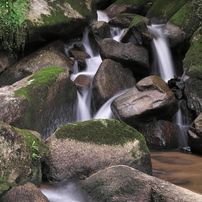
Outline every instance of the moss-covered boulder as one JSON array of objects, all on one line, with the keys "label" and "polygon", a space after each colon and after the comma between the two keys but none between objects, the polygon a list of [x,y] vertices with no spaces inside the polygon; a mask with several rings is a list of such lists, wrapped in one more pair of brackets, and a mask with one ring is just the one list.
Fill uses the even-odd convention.
[{"label": "moss-covered boulder", "polygon": [[71,81],[69,77],[69,73],[63,68],[54,66],[46,68],[39,72],[35,74],[25,78],[13,84],[13,85],[0,88],[0,96],[1,102],[0,115],[0,119],[14,126],[21,128],[34,130],[40,132],[43,138],[45,138],[50,135],[56,130],[59,126],[74,120],[73,109],[74,111],[74,105],[77,97],[76,94],[76,88],[75,84]]},{"label": "moss-covered boulder", "polygon": [[183,5],[189,1],[190,0],[178,0],[180,1],[172,0],[156,0],[152,7],[148,11],[146,16],[149,18],[153,19],[154,22],[158,21],[163,22],[165,22],[169,20]]},{"label": "moss-covered boulder", "polygon": [[72,72],[73,71],[72,66],[73,65],[70,59],[65,53],[64,47],[64,43],[62,40],[58,40],[53,42],[25,57],[11,65],[4,71],[0,74],[0,86],[10,85],[19,80],[28,76],[32,74],[34,74],[47,67],[54,66],[62,67],[66,69],[70,72]]},{"label": "moss-covered boulder", "polygon": [[58,1],[40,0],[30,1],[30,5],[31,4],[27,13],[28,29],[31,35],[30,34],[31,41],[33,38],[38,39],[35,37],[39,34],[42,38],[49,39],[53,37],[68,38],[72,35],[74,37],[76,33],[80,34],[83,28],[96,17],[95,2],[92,0],[83,1],[75,0],[62,0]]},{"label": "moss-covered boulder", "polygon": [[29,181],[35,183],[38,187],[41,182],[41,163],[45,156],[48,154],[49,150],[45,143],[39,139],[31,133],[21,129],[15,128],[1,121],[0,122],[0,174],[1,172],[0,179],[0,195],[12,187],[22,185]]},{"label": "moss-covered boulder", "polygon": [[79,179],[83,179],[98,171],[103,169],[111,165],[117,165],[121,164],[130,166],[138,169],[144,172],[151,174],[151,165],[150,154],[143,136],[133,128],[124,123],[117,120],[108,120],[105,119],[101,120],[93,120],[82,122],[68,124],[61,127],[50,137],[46,141],[51,151],[50,155],[46,158],[43,172],[49,181],[60,181],[66,179],[70,179],[74,178]]},{"label": "moss-covered boulder", "polygon": [[173,46],[173,47],[179,44],[184,43],[190,39],[193,34],[201,25],[202,17],[201,4],[199,1],[191,0],[193,1],[189,1],[171,17],[165,27],[168,31],[169,29],[168,36],[171,46]]},{"label": "moss-covered boulder", "polygon": [[185,94],[187,98],[188,107],[192,110],[198,115],[202,112],[202,61],[202,28],[199,28],[194,34],[192,37],[190,42],[191,44],[185,56],[185,58],[183,62],[184,70],[184,75],[183,79],[185,80]]}]

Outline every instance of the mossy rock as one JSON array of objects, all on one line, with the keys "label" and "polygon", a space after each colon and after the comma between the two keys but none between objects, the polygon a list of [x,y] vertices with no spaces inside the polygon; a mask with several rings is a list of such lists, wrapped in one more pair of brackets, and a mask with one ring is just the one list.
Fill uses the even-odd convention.
[{"label": "mossy rock", "polygon": [[190,0],[178,0],[180,1],[172,0],[157,0],[149,10],[147,13],[147,17],[150,18],[155,18],[159,20],[161,20],[168,21],[183,5],[189,1]]},{"label": "mossy rock", "polygon": [[46,141],[51,151],[50,155],[45,159],[43,173],[46,178],[51,181],[60,181],[66,179],[84,179],[96,172],[112,165],[127,165],[133,167],[146,173],[151,174],[152,171],[150,155],[146,142],[142,134],[135,129],[120,121],[111,119],[100,119],[98,120],[92,120],[81,122],[67,124],[61,127],[50,137]]},{"label": "mossy rock", "polygon": [[191,40],[191,44],[190,47],[185,56],[185,58],[183,62],[184,70],[186,75],[190,76],[195,78],[202,79],[202,28],[199,28],[193,35]]},{"label": "mossy rock", "polygon": [[58,125],[68,122],[68,118],[74,117],[72,113],[73,113],[73,107],[75,103],[76,99],[76,85],[71,81],[69,77],[69,73],[63,68],[54,66],[46,68],[28,78],[28,82],[29,84],[15,91],[15,96],[26,100],[25,110],[24,115],[16,124],[18,127],[28,129],[34,130],[40,133],[44,139],[45,138],[51,135],[52,132],[57,129]]},{"label": "mossy rock", "polygon": [[149,1],[145,0],[118,0],[114,3],[117,4],[129,4],[140,5],[145,4]]},{"label": "mossy rock", "polygon": [[44,38],[48,38],[52,37],[57,36],[65,38],[69,37],[70,35],[75,36],[75,33],[81,33],[85,26],[89,24],[96,16],[95,2],[92,0],[83,1],[73,0],[63,0],[57,1],[41,0],[36,3],[31,3],[30,8],[27,13],[27,21],[29,34],[32,38],[37,36],[37,34],[43,35]]},{"label": "mossy rock", "polygon": [[31,133],[11,126],[5,123],[0,121],[0,162],[1,160],[0,167],[0,174],[1,172],[0,181],[0,195],[12,187],[22,185],[29,181],[31,181],[39,186],[39,184],[41,181],[41,176],[39,171],[41,170],[41,161],[49,154],[49,150],[46,144]]},{"label": "mossy rock", "polygon": [[[169,22],[177,26],[183,31],[186,33],[186,37],[188,38],[192,36],[192,35],[201,25],[201,16],[200,12],[201,9],[199,4],[195,3],[192,3],[195,1],[192,1],[187,3],[170,18]],[[177,3],[176,1],[174,5]]]}]

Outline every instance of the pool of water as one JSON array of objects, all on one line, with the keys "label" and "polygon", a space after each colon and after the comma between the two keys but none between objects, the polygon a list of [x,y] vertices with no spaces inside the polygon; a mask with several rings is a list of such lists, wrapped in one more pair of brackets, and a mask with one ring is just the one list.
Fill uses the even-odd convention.
[{"label": "pool of water", "polygon": [[153,176],[157,177],[161,179],[165,180],[177,185],[188,189],[197,193],[202,194],[202,156],[195,155],[178,152],[151,152],[152,163],[153,167]]}]

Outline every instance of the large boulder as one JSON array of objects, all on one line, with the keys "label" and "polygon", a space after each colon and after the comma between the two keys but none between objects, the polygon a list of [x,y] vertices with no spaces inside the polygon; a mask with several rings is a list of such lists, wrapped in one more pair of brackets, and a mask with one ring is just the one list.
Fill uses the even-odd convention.
[{"label": "large boulder", "polygon": [[75,33],[79,34],[96,16],[95,1],[91,0],[81,1],[76,0],[74,1],[69,0],[65,0],[58,2],[59,1],[39,0],[34,0],[30,2],[30,6],[28,12],[27,12],[28,28],[29,33],[31,33],[31,37],[29,37],[29,41],[35,41],[40,37],[46,40],[53,38],[59,37],[64,39],[68,37],[75,36]]},{"label": "large boulder", "polygon": [[133,76],[131,71],[122,67],[120,63],[114,61],[109,59],[105,59],[101,64],[98,70],[95,75],[92,85],[92,88],[94,103],[97,109],[101,107],[104,103],[117,93],[123,90],[133,87],[135,84],[135,79]]},{"label": "large boulder", "polygon": [[44,142],[39,139],[31,133],[24,130],[18,129],[20,128],[15,128],[1,121],[0,122],[0,149],[1,147],[0,154],[0,171],[1,175],[0,182],[0,195],[12,187],[14,187],[25,184],[27,182],[33,182],[37,186],[39,186],[41,182],[41,162],[45,157],[49,151],[48,147],[44,143]]},{"label": "large boulder", "polygon": [[69,73],[64,68],[56,67],[48,67],[39,72],[35,74],[25,78],[17,82],[10,86],[7,86],[0,88],[0,97],[1,101],[0,116],[0,120],[8,123],[20,128],[35,130],[41,133],[42,137],[45,138],[51,135],[57,128],[59,126],[74,120],[73,110],[75,102],[77,98],[76,93],[76,85],[71,81],[69,77]]},{"label": "large boulder", "polygon": [[177,104],[175,96],[171,90],[165,82],[160,77],[154,76],[150,76],[141,80],[131,89],[125,93],[116,98],[112,103],[112,110],[115,116],[128,124],[135,127],[139,127],[139,125],[151,122],[157,119],[168,119],[172,117],[176,113],[177,109]]},{"label": "large boulder", "polygon": [[202,49],[202,45],[201,47],[202,41],[202,28],[199,28],[194,34],[190,42],[191,43],[190,47],[185,56],[183,63],[184,68],[184,72],[183,79],[185,83],[185,91],[184,89],[186,100],[187,98],[187,104],[190,109],[198,116],[202,111],[202,61],[202,54],[201,56]]},{"label": "large boulder", "polygon": [[83,179],[111,165],[117,165],[121,164],[130,166],[138,169],[144,172],[151,174],[151,165],[150,154],[143,136],[133,128],[124,123],[117,120],[104,119],[102,120],[93,120],[82,122],[67,124],[61,127],[50,137],[46,141],[51,151],[50,155],[46,158],[43,173],[49,181],[60,181],[66,179]]},{"label": "large boulder", "polygon": [[199,114],[199,115],[193,122],[190,126],[189,130],[188,131],[188,145],[192,148],[190,149],[194,152],[197,152],[201,154],[202,154],[202,113]]},{"label": "large boulder", "polygon": [[100,51],[100,52],[102,59],[110,59],[119,62],[124,66],[122,67],[130,67],[130,69],[134,72],[135,76],[140,77],[148,76],[149,74],[149,58],[148,54],[147,49],[141,46],[135,45],[131,42],[127,43],[120,43],[112,39],[106,38],[108,39],[105,39],[99,43]]},{"label": "large boulder", "polygon": [[153,19],[154,22],[165,22],[169,20],[184,4],[188,2],[188,0],[181,0],[176,2],[175,0],[168,0],[170,1],[164,0],[156,0],[154,4],[152,6],[147,13],[146,17]]},{"label": "large boulder", "polygon": [[[195,1],[188,1],[186,4],[171,17],[165,27],[166,28],[169,30],[167,34],[168,34],[168,38],[170,42],[171,46],[175,46],[186,42],[187,39],[188,41],[193,34],[201,25],[201,6],[199,2]],[[176,6],[176,0],[175,3],[172,5]],[[184,1],[180,1],[178,2],[182,2]]]},{"label": "large boulder", "polygon": [[0,201],[3,202],[14,202],[19,201],[23,202],[27,201],[32,202],[49,202],[49,201],[45,195],[41,192],[39,188],[38,188],[33,184],[28,182],[24,185],[12,188],[5,194],[0,198]]},{"label": "large boulder", "polygon": [[66,56],[64,49],[64,42],[60,41],[56,41],[52,43],[23,58],[17,62],[7,68],[4,72],[0,74],[0,86],[8,85],[12,84],[17,81],[30,75],[38,72],[43,69],[47,67],[53,66],[57,66],[62,67],[66,69],[70,72],[74,71],[73,70],[72,67],[72,63],[70,59]]},{"label": "large boulder", "polygon": [[128,201],[133,202],[163,201],[170,202],[177,201],[184,202],[188,202],[193,201],[198,202],[202,201],[202,195],[198,194],[160,179],[147,175],[133,168],[123,165],[117,165],[105,169],[91,176],[82,182],[81,183],[82,188],[86,191],[89,197],[89,202],[93,201],[100,202],[104,201],[111,202],[124,202]]}]

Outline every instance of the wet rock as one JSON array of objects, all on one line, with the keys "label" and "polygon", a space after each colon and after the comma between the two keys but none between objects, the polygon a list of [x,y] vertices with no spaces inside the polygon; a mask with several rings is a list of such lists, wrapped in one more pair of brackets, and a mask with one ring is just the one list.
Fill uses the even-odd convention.
[{"label": "wet rock", "polygon": [[35,0],[30,2],[31,4],[27,13],[26,19],[29,20],[29,33],[32,33],[30,37],[28,42],[31,41],[37,41],[39,37],[43,38],[44,40],[49,41],[58,38],[66,39],[70,37],[75,37],[75,34],[80,34],[91,21],[96,18],[96,9],[95,0],[78,1],[80,0],[70,1],[65,1],[59,3],[55,1],[50,2],[46,0]]},{"label": "wet rock", "polygon": [[13,84],[15,82],[32,74],[36,73],[45,68],[51,66],[57,66],[62,67],[66,69],[71,72],[72,72],[72,64],[70,59],[65,55],[64,48],[64,43],[61,41],[56,41],[37,51],[15,63],[8,68],[1,74],[0,75],[0,86],[9,85]]},{"label": "wet rock", "polygon": [[171,149],[178,148],[179,144],[178,143],[178,126],[168,121],[162,120],[158,120],[160,121],[155,121],[148,124],[144,124],[139,127],[139,131],[143,134],[146,140],[147,144],[149,148],[154,150],[165,149]]},{"label": "wet rock", "polygon": [[[171,30],[168,33],[168,38],[172,46],[176,46],[178,44],[183,43],[181,42],[186,43],[186,40],[189,40],[195,31],[200,27],[201,27],[200,6],[198,2],[192,2],[194,1],[188,2],[186,0],[186,4],[173,15],[169,20],[169,21],[166,26],[166,27]],[[172,4],[175,6],[177,5]]]},{"label": "wet rock", "polygon": [[151,163],[149,151],[143,136],[133,128],[122,122],[112,119],[94,120],[68,124],[61,127],[50,137],[46,141],[51,151],[50,155],[46,158],[43,172],[49,181],[60,181],[66,179],[84,179],[92,174],[109,166],[122,164],[123,165],[128,165],[147,173],[151,174]]},{"label": "wet rock", "polygon": [[130,125],[138,128],[140,124],[147,123],[151,122],[156,119],[168,119],[172,117],[176,113],[177,109],[177,104],[176,99],[173,93],[165,82],[160,77],[154,76],[149,76],[139,81],[132,89],[116,98],[112,103],[111,107],[113,112],[115,116]]},{"label": "wet rock", "polygon": [[135,169],[122,165],[117,165],[105,169],[91,176],[82,182],[81,183],[82,188],[84,189],[91,198],[92,201],[122,202],[131,201],[129,202],[158,201],[178,201],[185,202],[196,201],[198,202],[202,200],[202,196],[183,188],[177,186],[170,183],[154,177],[145,174]]},{"label": "wet rock", "polygon": [[141,14],[143,10],[145,3],[145,2],[136,3],[132,4],[134,3],[128,4],[130,3],[125,3],[124,1],[120,2],[120,0],[118,4],[118,2],[111,5],[107,8],[106,7],[105,11],[110,18],[112,18],[119,14],[124,13],[130,13]]},{"label": "wet rock", "polygon": [[133,87],[135,84],[135,79],[132,74],[132,72],[128,69],[124,69],[121,64],[109,59],[105,59],[101,64],[96,74],[95,75],[92,85],[94,102],[97,109],[101,107],[103,104],[117,93],[123,90]]},{"label": "wet rock", "polygon": [[79,77],[78,75],[74,81],[74,83],[78,86],[82,87],[86,87],[86,88],[90,87],[92,81],[92,77],[85,75],[79,75]]},{"label": "wet rock", "polygon": [[169,42],[170,46],[173,47],[174,47],[184,42],[186,38],[186,33],[177,26],[169,22],[165,25],[165,29],[167,30],[166,36],[167,35]]},{"label": "wet rock", "polygon": [[152,6],[147,13],[147,15],[146,16],[151,19],[152,17],[155,23],[160,22],[160,23],[164,22],[164,23],[170,19],[186,2],[187,4],[187,0],[182,0],[177,2],[174,0],[166,1],[168,0],[156,0]]},{"label": "wet rock", "polygon": [[[150,20],[146,18],[138,15],[136,15],[130,24],[129,27],[125,33],[124,37],[121,40],[121,42],[129,42],[129,41],[139,45],[150,46],[150,45],[152,38],[152,37],[147,27],[147,25],[150,24],[149,21]],[[147,22],[148,24],[146,24]]]},{"label": "wet rock", "polygon": [[3,202],[14,202],[19,201],[24,202],[22,201],[37,202],[49,202],[49,201],[45,195],[33,184],[29,182],[22,186],[15,187],[11,189],[5,194],[0,198],[0,201]]},{"label": "wet rock", "polygon": [[45,138],[58,128],[57,127],[74,119],[73,111],[76,98],[76,87],[69,77],[69,73],[63,68],[57,67],[49,67],[35,74],[25,78],[17,82],[10,86],[6,86],[0,89],[0,97],[1,101],[0,114],[0,120],[4,121],[17,127],[27,129],[34,130],[40,132],[43,138]]},{"label": "wet rock", "polygon": [[184,72],[183,79],[185,83],[185,89],[184,91],[187,102],[188,107],[198,116],[202,111],[202,74],[201,67],[202,55],[201,57],[202,47],[201,45],[202,41],[202,28],[201,28],[196,31],[192,37],[190,47],[185,56],[183,63],[184,68]]},{"label": "wet rock", "polygon": [[108,23],[100,21],[97,21],[96,23],[95,21],[91,27],[92,32],[96,41],[99,42],[104,39],[106,38],[110,38],[112,37],[110,31],[110,27]]},{"label": "wet rock", "polygon": [[1,176],[0,191],[0,195],[11,188],[17,186],[25,184],[27,182],[33,182],[38,187],[41,182],[41,162],[48,153],[48,147],[44,143],[44,142],[40,140],[31,133],[24,130],[18,129],[20,128],[15,128],[1,121],[0,124],[0,154],[1,158],[0,169]]},{"label": "wet rock", "polygon": [[188,131],[188,145],[192,148],[190,149],[194,152],[197,152],[201,154],[202,154],[202,113],[199,114],[199,115],[193,122],[190,126],[189,130]]},{"label": "wet rock", "polygon": [[147,50],[144,47],[135,45],[131,42],[127,43],[120,43],[112,39],[105,39],[99,44],[100,48],[100,53],[102,58],[105,59],[110,59],[121,63],[124,67],[128,68],[129,66],[132,71],[137,75],[135,76],[148,76],[149,74],[149,59]]}]

